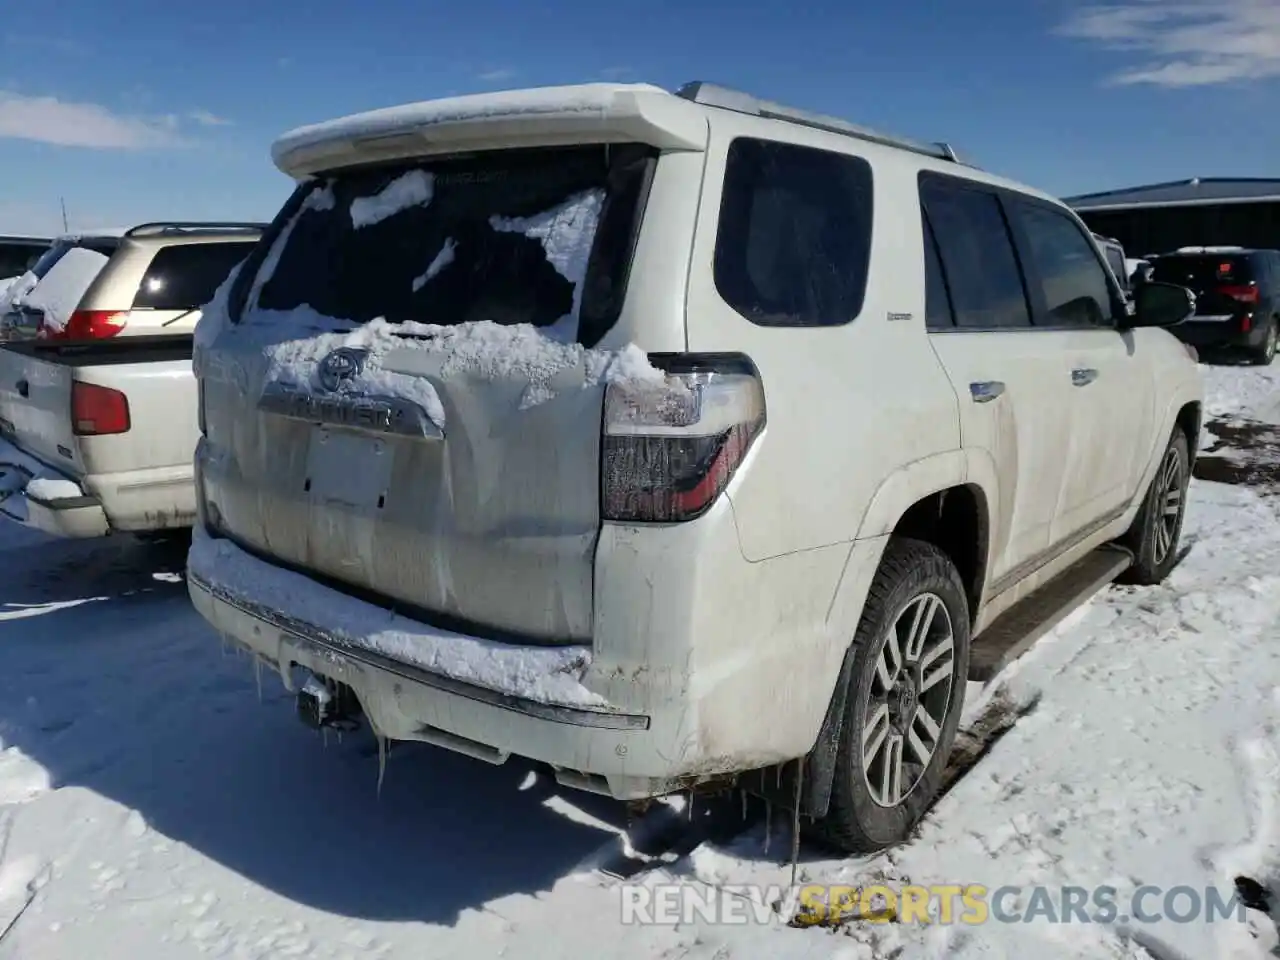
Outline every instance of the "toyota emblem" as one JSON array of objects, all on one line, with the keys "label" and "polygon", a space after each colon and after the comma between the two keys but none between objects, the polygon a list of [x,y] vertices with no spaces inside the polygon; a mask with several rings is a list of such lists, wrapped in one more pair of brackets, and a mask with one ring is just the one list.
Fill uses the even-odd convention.
[{"label": "toyota emblem", "polygon": [[342,348],[329,353],[319,364],[318,375],[322,387],[331,392],[337,392],[345,388],[356,377],[361,373],[368,354],[368,350],[347,348]]}]

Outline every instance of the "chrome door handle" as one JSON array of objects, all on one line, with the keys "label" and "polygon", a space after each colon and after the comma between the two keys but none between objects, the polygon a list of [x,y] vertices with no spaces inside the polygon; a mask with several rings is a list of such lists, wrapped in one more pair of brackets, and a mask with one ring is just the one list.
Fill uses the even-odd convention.
[{"label": "chrome door handle", "polygon": [[1078,368],[1072,370],[1071,377],[1074,386],[1084,386],[1093,382],[1098,377],[1098,370],[1090,368]]},{"label": "chrome door handle", "polygon": [[1000,381],[982,381],[970,383],[971,398],[978,403],[985,403],[994,400],[1003,394],[1006,385]]}]

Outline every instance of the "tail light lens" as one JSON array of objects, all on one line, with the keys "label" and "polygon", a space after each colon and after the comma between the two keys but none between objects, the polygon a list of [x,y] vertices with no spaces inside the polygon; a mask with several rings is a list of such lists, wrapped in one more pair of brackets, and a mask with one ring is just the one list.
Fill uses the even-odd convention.
[{"label": "tail light lens", "polygon": [[1242,303],[1257,304],[1260,298],[1259,288],[1254,285],[1230,285],[1218,287],[1218,293],[1236,300]]},{"label": "tail light lens", "polygon": [[676,354],[651,356],[650,361],[667,375],[662,383],[632,381],[610,385],[606,391],[602,446],[602,519],[618,522],[648,522],[671,523],[691,520],[706,512],[727,486],[766,423],[764,390],[758,371],[749,358],[739,354],[712,355]]},{"label": "tail light lens", "polygon": [[36,334],[38,338],[48,340],[71,341],[105,339],[118,335],[125,328],[127,321],[127,313],[116,311],[88,310],[79,310],[72,313],[65,326],[58,328],[49,325],[47,319],[42,319]]},{"label": "tail light lens", "polygon": [[112,389],[92,384],[73,382],[71,401],[73,432],[79,436],[94,436],[127,433],[131,426],[128,398],[122,393]]}]

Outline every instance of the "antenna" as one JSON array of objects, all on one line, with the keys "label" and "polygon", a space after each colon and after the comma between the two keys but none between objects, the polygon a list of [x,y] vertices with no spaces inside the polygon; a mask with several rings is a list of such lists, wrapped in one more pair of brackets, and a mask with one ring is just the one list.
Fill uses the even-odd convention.
[{"label": "antenna", "polygon": [[63,228],[64,234],[69,232],[68,219],[64,197],[59,197],[60,202]]}]

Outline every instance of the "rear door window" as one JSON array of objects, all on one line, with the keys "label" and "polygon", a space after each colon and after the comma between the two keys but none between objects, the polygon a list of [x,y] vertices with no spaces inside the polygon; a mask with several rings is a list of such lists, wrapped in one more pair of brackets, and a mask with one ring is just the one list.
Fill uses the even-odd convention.
[{"label": "rear door window", "polygon": [[254,247],[254,242],[218,242],[174,245],[160,249],[154,256],[140,284],[132,305],[134,309],[174,310],[192,310],[206,305],[234,267],[244,259]]},{"label": "rear door window", "polygon": [[955,316],[938,252],[936,239],[932,228],[922,210],[924,245],[926,312],[926,329],[931,330],[947,330],[955,327]]},{"label": "rear door window", "polygon": [[873,189],[871,166],[861,158],[812,148],[741,137],[732,142],[728,151],[714,259],[714,279],[721,298],[745,318],[763,326],[829,326],[850,323],[861,311],[866,289],[872,225]]},{"label": "rear door window", "polygon": [[921,194],[927,216],[937,241],[942,268],[950,293],[957,326],[962,329],[1014,329],[1031,327],[1030,311],[1015,250],[999,199],[993,192],[943,179],[928,178],[922,183]]},{"label": "rear door window", "polygon": [[267,311],[309,307],[326,317],[361,323],[375,319],[449,326],[475,321],[555,327],[557,337],[593,346],[616,321],[626,289],[634,241],[655,149],[624,144],[485,153],[465,158],[420,161],[342,173],[315,186],[292,221],[275,269],[263,281],[256,307]]}]

